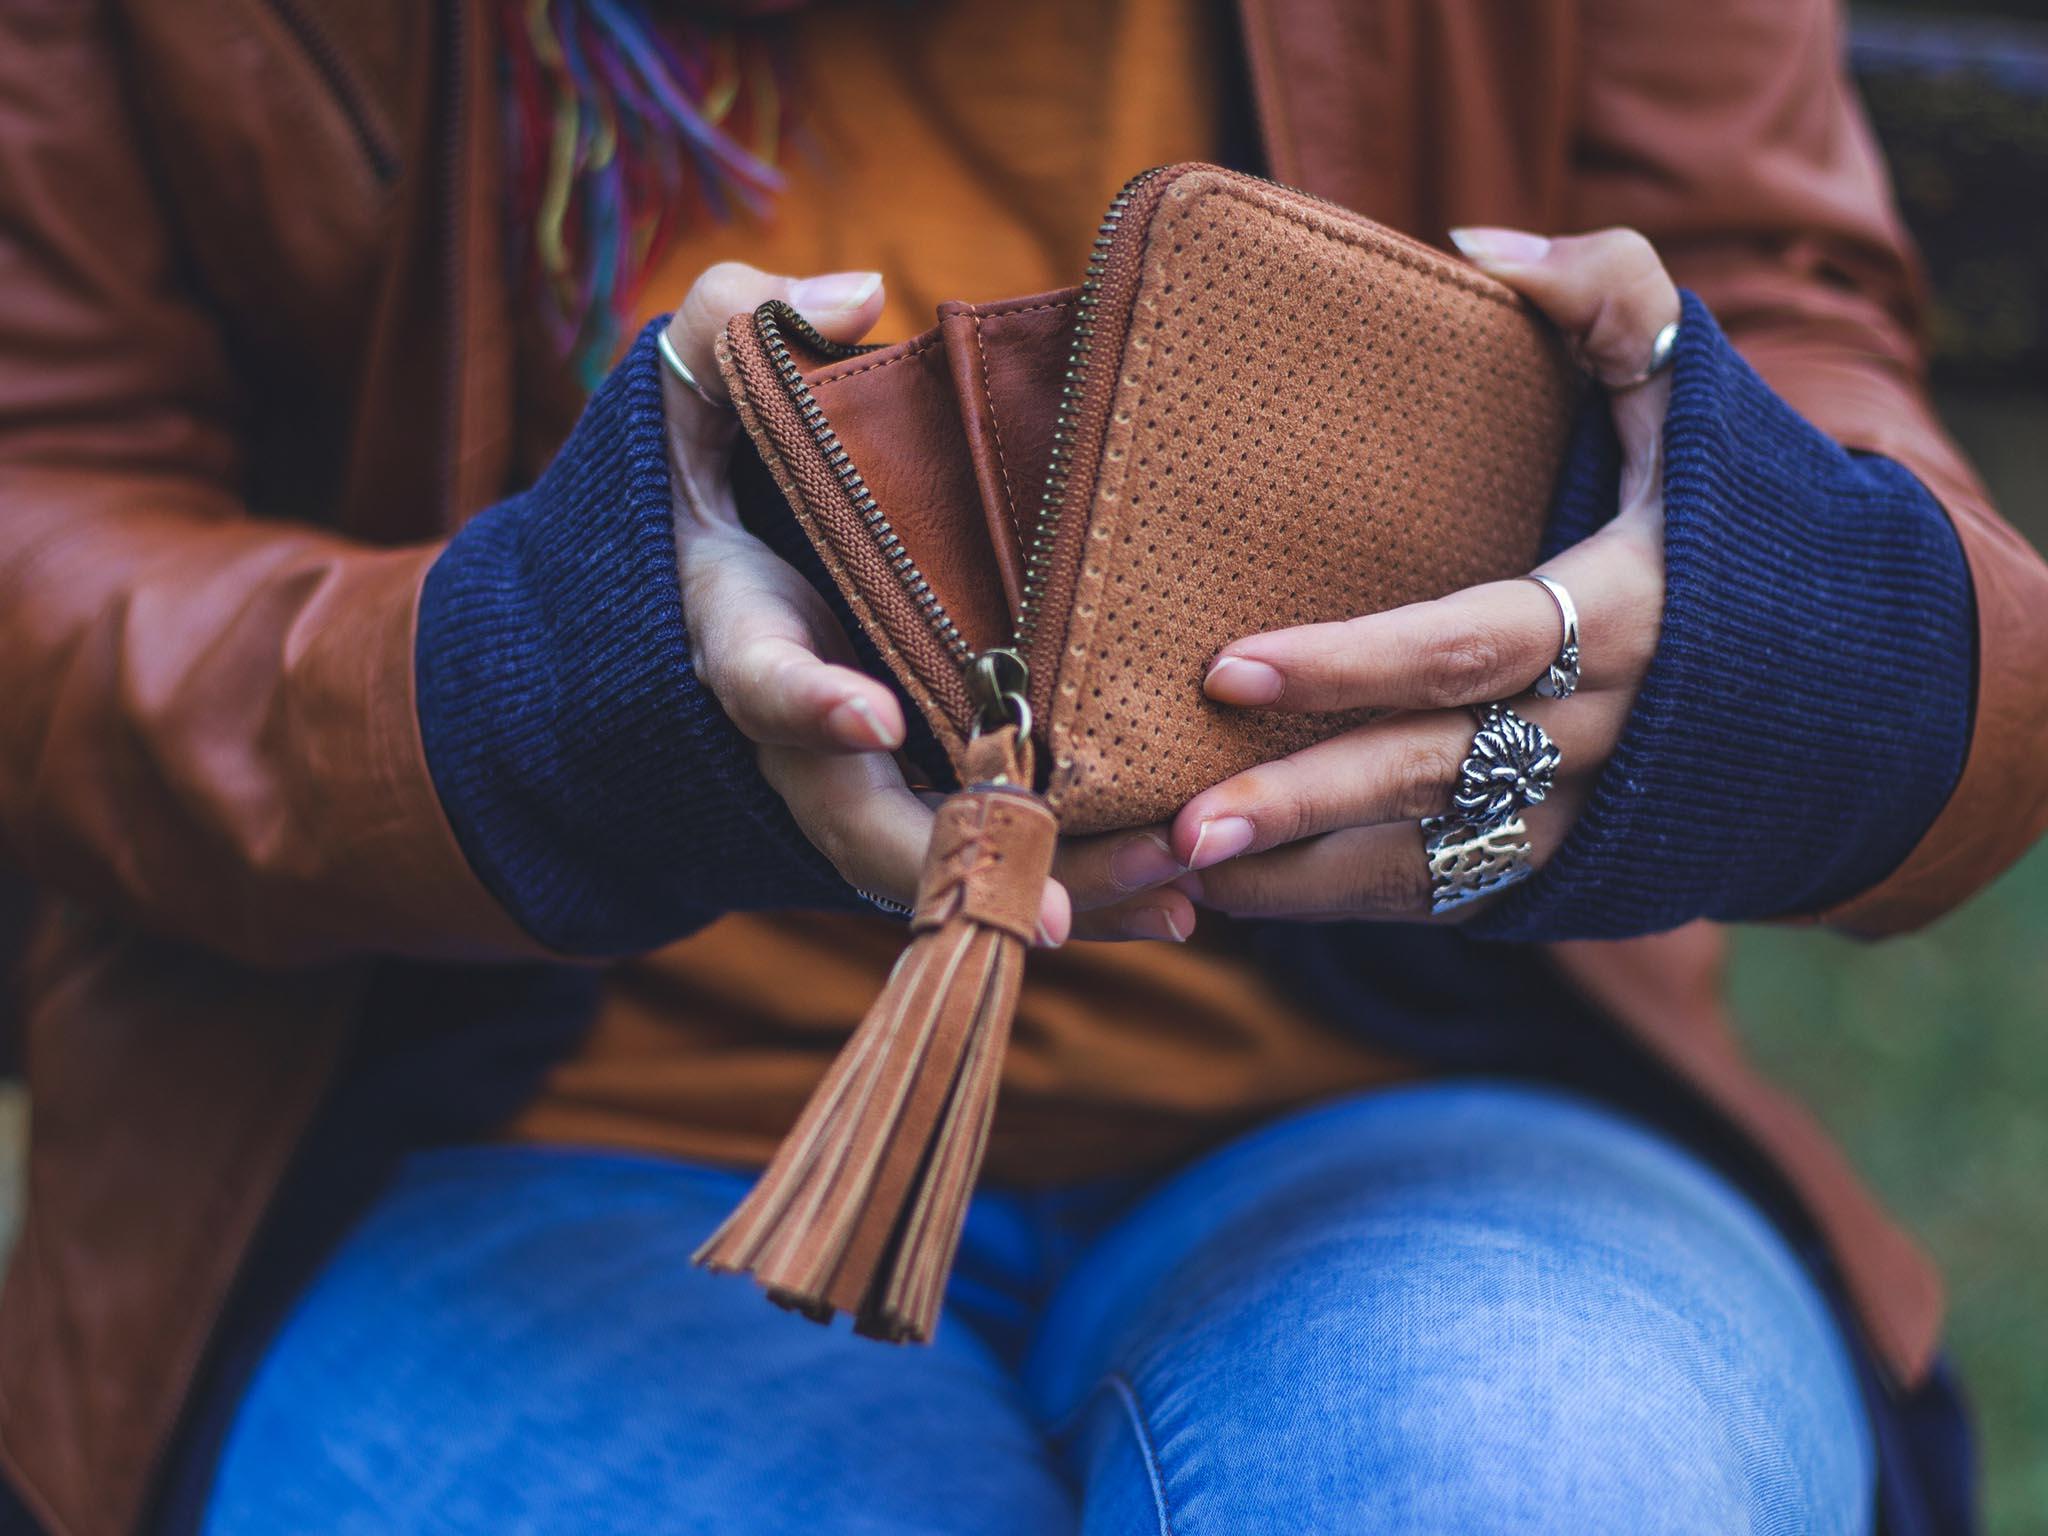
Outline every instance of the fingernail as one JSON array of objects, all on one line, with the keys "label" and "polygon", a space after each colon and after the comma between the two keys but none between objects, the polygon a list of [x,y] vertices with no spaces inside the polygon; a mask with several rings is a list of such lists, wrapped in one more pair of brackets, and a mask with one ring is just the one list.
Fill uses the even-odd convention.
[{"label": "fingernail", "polygon": [[1228,816],[1202,822],[1187,866],[1192,870],[1204,869],[1243,852],[1253,840],[1255,833],[1254,825],[1243,817]]},{"label": "fingernail", "polygon": [[1450,238],[1462,253],[1481,266],[1520,266],[1541,261],[1550,249],[1551,241],[1545,237],[1514,229],[1495,227],[1465,227],[1449,230]]},{"label": "fingernail", "polygon": [[1035,947],[1043,949],[1050,949],[1060,947],[1041,920],[1034,925],[1035,941]]},{"label": "fingernail", "polygon": [[1230,704],[1254,706],[1271,704],[1279,700],[1285,681],[1279,670],[1267,663],[1243,657],[1223,656],[1213,664],[1203,681],[1204,692],[1212,699]]},{"label": "fingernail", "polygon": [[1108,863],[1110,878],[1119,890],[1129,892],[1159,885],[1182,873],[1184,868],[1174,856],[1165,840],[1156,833],[1146,833],[1126,839],[1112,851]]},{"label": "fingernail", "polygon": [[792,283],[789,292],[790,304],[813,319],[822,314],[857,309],[875,293],[882,281],[879,272],[855,272],[836,273],[800,279]]},{"label": "fingernail", "polygon": [[882,750],[893,750],[900,744],[886,728],[878,715],[866,699],[856,696],[843,700],[830,711],[827,718],[828,726],[836,737],[851,746]]},{"label": "fingernail", "polygon": [[1135,909],[1125,916],[1124,930],[1130,937],[1155,939],[1175,943],[1185,943],[1188,935],[1176,921],[1172,913],[1167,908],[1147,906]]}]

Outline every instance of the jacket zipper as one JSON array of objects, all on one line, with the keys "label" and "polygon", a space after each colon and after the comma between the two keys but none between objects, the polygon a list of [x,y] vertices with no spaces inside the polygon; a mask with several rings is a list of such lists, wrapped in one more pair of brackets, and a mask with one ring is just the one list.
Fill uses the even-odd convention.
[{"label": "jacket zipper", "polygon": [[400,168],[398,154],[377,125],[365,94],[342,55],[300,0],[267,0],[272,11],[290,31],[325,82],[347,120],[378,182],[387,186],[396,181]]}]

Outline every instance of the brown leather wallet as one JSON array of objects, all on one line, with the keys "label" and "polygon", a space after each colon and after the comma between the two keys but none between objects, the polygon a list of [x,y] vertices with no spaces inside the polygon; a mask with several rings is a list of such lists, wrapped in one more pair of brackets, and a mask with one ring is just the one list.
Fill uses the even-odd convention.
[{"label": "brown leather wallet", "polygon": [[742,423],[857,620],[949,753],[965,788],[942,808],[911,922],[912,945],[757,1186],[697,1256],[710,1267],[754,1273],[776,1300],[820,1319],[847,1310],[862,1332],[889,1339],[929,1338],[984,1142],[1021,969],[1057,832],[1085,833],[1162,821],[1208,785],[1357,724],[1361,713],[1308,716],[1236,710],[1207,701],[1200,683],[1224,643],[1261,631],[1370,613],[1527,571],[1535,555],[1580,383],[1556,335],[1507,288],[1434,250],[1306,194],[1211,166],[1184,163],[1139,175],[1113,201],[1080,288],[988,305],[943,304],[934,330],[885,348],[833,345],[780,303],[733,318],[718,355]]},{"label": "brown leather wallet", "polygon": [[1529,569],[1563,450],[1579,378],[1550,329],[1504,286],[1441,253],[1317,199],[1243,174],[1192,163],[1153,170],[1131,181],[1112,204],[1080,288],[986,305],[942,304],[936,328],[880,350],[831,345],[781,305],[733,319],[719,357],[744,424],[854,614],[957,764],[975,725],[1024,719],[1046,769],[1043,790],[1066,832],[1090,832],[1163,820],[1204,787],[1356,723],[1355,717],[1270,715],[1213,704],[1200,691],[1204,671],[1224,643],[1264,630],[1379,611]]}]

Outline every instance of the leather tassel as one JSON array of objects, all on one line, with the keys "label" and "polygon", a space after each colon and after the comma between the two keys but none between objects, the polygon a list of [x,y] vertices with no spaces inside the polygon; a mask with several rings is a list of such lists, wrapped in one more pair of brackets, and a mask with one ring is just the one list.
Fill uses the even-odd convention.
[{"label": "leather tassel", "polygon": [[911,920],[912,942],[753,1190],[694,1256],[706,1268],[753,1274],[773,1300],[820,1321],[849,1312],[857,1332],[894,1343],[931,1338],[973,1187],[984,1155],[1008,1034],[1058,832],[1052,810],[1032,791],[1030,742],[1007,727],[971,742],[963,776],[969,785],[939,806]]}]

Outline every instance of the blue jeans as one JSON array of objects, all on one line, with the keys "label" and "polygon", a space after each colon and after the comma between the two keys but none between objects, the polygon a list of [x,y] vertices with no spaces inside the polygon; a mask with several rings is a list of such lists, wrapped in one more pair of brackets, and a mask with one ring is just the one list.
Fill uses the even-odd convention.
[{"label": "blue jeans", "polygon": [[692,1270],[690,1251],[746,1187],[739,1174],[633,1156],[497,1146],[420,1154],[331,1259],[269,1348],[233,1423],[208,1509],[208,1533],[644,1533],[1251,1533],[1274,1532],[1868,1533],[1872,1525],[1873,1454],[1850,1360],[1828,1310],[1776,1231],[1730,1186],[1666,1142],[1608,1111],[1548,1091],[1445,1081],[1347,1099],[1272,1123],[1145,1191],[986,1192],[975,1202],[940,1337],[930,1348],[887,1348],[774,1310],[746,1282]]}]

